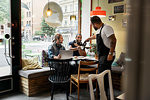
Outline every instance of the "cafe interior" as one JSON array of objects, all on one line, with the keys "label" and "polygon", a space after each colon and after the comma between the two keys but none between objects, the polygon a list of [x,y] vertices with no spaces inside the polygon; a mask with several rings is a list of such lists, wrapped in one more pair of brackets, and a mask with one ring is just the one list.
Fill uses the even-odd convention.
[{"label": "cafe interior", "polygon": [[[0,100],[78,100],[150,100],[150,79],[147,77],[150,76],[149,70],[150,60],[149,62],[150,52],[149,38],[150,36],[150,30],[149,26],[150,22],[150,0],[0,0],[0,56],[1,57],[0,64]],[[101,60],[99,56],[100,53],[98,43],[99,39],[95,39],[85,42],[90,36],[97,36],[99,30],[94,30],[94,25],[90,19],[95,16],[101,19],[102,23],[104,23],[104,28],[108,25],[112,28],[116,40],[115,49],[112,55],[115,57],[109,69],[99,72]],[[56,52],[58,50],[50,51],[49,47],[55,43],[57,39],[59,42],[65,49],[59,50],[60,58],[55,59],[56,56],[50,57],[51,52]],[[74,55],[73,46],[69,44],[73,41],[77,41],[77,36],[81,36],[81,41],[82,43],[77,50],[81,56]],[[61,43],[59,38],[55,39],[57,34],[60,34],[63,38]],[[76,47],[75,42],[73,45]],[[78,51],[79,49],[83,52]]]}]

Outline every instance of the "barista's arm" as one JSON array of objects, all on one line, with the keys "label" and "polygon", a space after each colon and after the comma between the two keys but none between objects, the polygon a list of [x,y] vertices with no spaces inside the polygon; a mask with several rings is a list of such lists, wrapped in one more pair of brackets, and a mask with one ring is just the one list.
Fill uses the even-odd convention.
[{"label": "barista's arm", "polygon": [[92,35],[92,36],[88,38],[83,42],[87,42],[91,40],[96,39],[96,35]]},{"label": "barista's arm", "polygon": [[115,35],[113,33],[110,37],[109,35],[109,39],[111,40],[110,45],[110,49],[109,54],[107,58],[108,62],[109,61],[113,59],[113,53],[115,49],[116,45],[116,40],[117,42]]}]

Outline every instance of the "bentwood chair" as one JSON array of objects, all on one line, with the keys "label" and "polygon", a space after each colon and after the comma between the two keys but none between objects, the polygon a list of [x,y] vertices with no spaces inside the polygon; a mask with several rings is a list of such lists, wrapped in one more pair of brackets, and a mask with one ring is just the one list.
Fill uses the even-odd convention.
[{"label": "bentwood chair", "polygon": [[69,90],[68,92],[69,88],[70,76],[70,66],[69,62],[73,60],[71,59],[59,59],[61,60],[55,59],[48,59],[49,63],[50,70],[51,69],[53,69],[53,72],[51,72],[49,78],[48,78],[51,83],[52,88],[51,89],[51,100],[53,100],[53,97],[55,86],[58,85],[64,86],[66,90],[66,94],[67,100],[69,100],[68,95],[69,97]]},{"label": "bentwood chair", "polygon": [[[78,74],[75,74],[71,75],[70,84],[70,95],[72,91],[72,82],[78,89],[78,100],[79,100],[79,93],[80,87],[80,83],[88,83],[88,79],[89,73],[84,73],[87,72],[93,71],[91,72],[95,71],[97,75],[98,69],[98,61],[80,61],[79,63],[78,70]],[[92,65],[96,65],[96,67],[92,67],[94,66],[90,67]],[[84,74],[79,73],[81,72]],[[85,65],[87,66],[84,66]],[[82,67],[83,66],[85,67]]]},{"label": "bentwood chair", "polygon": [[110,100],[114,100],[113,90],[112,83],[111,74],[110,70],[106,70],[101,73],[99,74],[93,74],[89,75],[89,80],[90,94],[91,100],[95,100],[93,89],[92,81],[93,79],[97,79],[98,85],[99,85],[100,95],[100,100],[108,100],[105,92],[104,85],[104,77],[107,73],[108,75],[109,86],[110,90],[109,88],[110,96]]}]

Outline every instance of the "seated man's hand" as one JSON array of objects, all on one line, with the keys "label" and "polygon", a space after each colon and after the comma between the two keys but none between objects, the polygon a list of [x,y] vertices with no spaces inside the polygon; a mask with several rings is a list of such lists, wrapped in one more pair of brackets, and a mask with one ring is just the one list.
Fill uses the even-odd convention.
[{"label": "seated man's hand", "polygon": [[58,56],[54,56],[54,59],[60,59],[61,57],[60,53]]},{"label": "seated man's hand", "polygon": [[76,43],[73,44],[77,47],[80,46]]},{"label": "seated man's hand", "polygon": [[81,50],[81,46],[78,46],[77,49],[80,50]]},{"label": "seated man's hand", "polygon": [[61,57],[60,53],[58,56],[58,59],[62,58]]},{"label": "seated man's hand", "polygon": [[77,51],[78,49],[79,48],[74,48],[74,51]]}]

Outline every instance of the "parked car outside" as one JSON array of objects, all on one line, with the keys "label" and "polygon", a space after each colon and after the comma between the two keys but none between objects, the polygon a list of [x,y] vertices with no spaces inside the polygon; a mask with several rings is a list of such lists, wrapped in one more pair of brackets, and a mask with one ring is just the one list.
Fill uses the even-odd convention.
[{"label": "parked car outside", "polygon": [[38,41],[41,40],[41,36],[34,36],[33,39],[34,41]]}]

